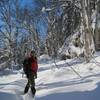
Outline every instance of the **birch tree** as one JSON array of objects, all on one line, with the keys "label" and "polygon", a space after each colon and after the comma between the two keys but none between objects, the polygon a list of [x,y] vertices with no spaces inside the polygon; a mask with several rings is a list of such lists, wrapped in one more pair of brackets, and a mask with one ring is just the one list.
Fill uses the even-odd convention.
[{"label": "birch tree", "polygon": [[94,37],[95,43],[95,47],[97,51],[100,51],[100,0],[98,0],[95,4],[95,10],[94,15],[96,15],[92,17],[95,17],[94,24],[95,29],[94,30]]},{"label": "birch tree", "polygon": [[90,6],[90,0],[81,0],[83,1],[79,1],[81,2],[82,11],[82,15],[84,30],[84,38],[85,46],[84,44],[85,50],[85,54],[86,62],[89,62],[91,57],[92,57],[92,50],[93,46],[91,49],[91,47],[93,44],[92,45],[93,41],[93,34],[91,28],[92,23],[91,22],[90,8],[89,4]]}]

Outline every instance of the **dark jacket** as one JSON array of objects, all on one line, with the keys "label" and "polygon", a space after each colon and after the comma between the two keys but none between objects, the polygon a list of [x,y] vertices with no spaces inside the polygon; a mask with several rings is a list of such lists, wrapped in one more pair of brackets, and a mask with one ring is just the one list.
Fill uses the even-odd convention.
[{"label": "dark jacket", "polygon": [[29,57],[30,58],[25,58],[23,64],[23,69],[27,77],[29,77],[30,74],[32,74],[36,73],[38,68],[37,60],[36,56],[35,58]]}]

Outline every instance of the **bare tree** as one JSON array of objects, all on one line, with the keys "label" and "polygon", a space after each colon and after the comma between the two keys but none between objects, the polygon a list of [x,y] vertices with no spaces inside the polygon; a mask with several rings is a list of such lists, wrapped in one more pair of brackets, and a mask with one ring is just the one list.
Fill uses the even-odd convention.
[{"label": "bare tree", "polygon": [[65,41],[68,36],[74,33],[74,31],[78,26],[80,22],[80,7],[78,6],[76,1],[74,0],[70,1],[66,0],[67,1],[61,0],[57,1],[52,1],[51,4],[51,8],[48,9],[47,7],[46,11],[48,12],[48,22],[49,24],[48,29],[48,33],[47,42],[46,40],[47,47],[49,54],[50,55],[57,56],[57,52],[60,47],[61,49],[61,47]]}]

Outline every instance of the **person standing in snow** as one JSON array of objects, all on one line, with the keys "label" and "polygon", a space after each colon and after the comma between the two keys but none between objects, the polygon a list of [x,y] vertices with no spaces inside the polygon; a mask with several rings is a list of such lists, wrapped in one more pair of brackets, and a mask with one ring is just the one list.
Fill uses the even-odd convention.
[{"label": "person standing in snow", "polygon": [[25,88],[24,93],[26,94],[28,91],[30,86],[33,96],[33,98],[36,92],[35,85],[35,80],[37,77],[37,72],[38,68],[37,59],[35,51],[31,51],[30,56],[24,59],[23,66],[24,73],[25,73],[28,80],[28,81]]}]

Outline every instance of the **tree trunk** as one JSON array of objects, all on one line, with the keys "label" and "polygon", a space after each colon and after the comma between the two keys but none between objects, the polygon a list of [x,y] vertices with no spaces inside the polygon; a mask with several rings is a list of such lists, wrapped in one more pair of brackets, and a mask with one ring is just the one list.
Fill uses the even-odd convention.
[{"label": "tree trunk", "polygon": [[99,1],[96,6],[96,12],[97,10],[96,15],[96,17],[95,30],[94,36],[95,44],[96,51],[100,51],[100,25],[99,27],[100,19],[100,12],[99,14],[100,10],[100,1]]},{"label": "tree trunk", "polygon": [[92,35],[90,25],[89,21],[90,23],[89,19],[90,20],[86,10],[87,3],[86,0],[82,0],[81,2],[82,12],[82,16],[84,29],[85,37],[85,42],[84,40],[85,44],[85,56],[86,62],[89,62],[91,57],[91,47],[92,39]]}]

